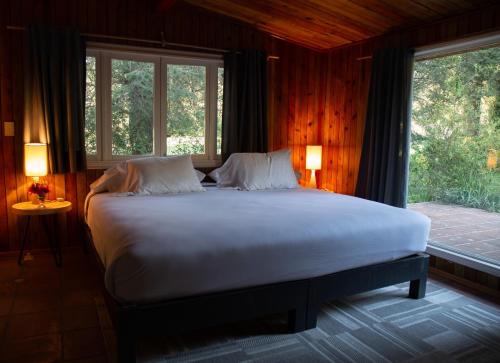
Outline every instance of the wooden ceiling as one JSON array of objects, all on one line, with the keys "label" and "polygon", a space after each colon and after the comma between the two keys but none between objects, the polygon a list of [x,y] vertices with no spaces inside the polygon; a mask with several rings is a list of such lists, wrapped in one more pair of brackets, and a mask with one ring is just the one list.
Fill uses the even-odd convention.
[{"label": "wooden ceiling", "polygon": [[[491,0],[183,0],[187,3],[243,21],[275,36],[317,50],[325,50],[383,34],[391,31],[429,22],[476,9],[495,2]],[[173,4],[176,0],[164,0],[164,10]]]}]

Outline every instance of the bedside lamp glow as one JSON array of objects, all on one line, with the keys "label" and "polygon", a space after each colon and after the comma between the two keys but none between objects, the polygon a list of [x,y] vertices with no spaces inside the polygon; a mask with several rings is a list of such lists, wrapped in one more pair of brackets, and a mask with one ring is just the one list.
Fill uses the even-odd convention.
[{"label": "bedside lamp glow", "polygon": [[321,170],[322,158],[322,145],[307,145],[306,150],[306,169],[311,171],[311,176],[309,182],[308,187],[317,188],[316,177],[316,170]]},{"label": "bedside lamp glow", "polygon": [[47,145],[39,143],[29,143],[24,145],[25,167],[25,176],[31,176],[36,183],[39,179],[39,177],[47,175]]}]

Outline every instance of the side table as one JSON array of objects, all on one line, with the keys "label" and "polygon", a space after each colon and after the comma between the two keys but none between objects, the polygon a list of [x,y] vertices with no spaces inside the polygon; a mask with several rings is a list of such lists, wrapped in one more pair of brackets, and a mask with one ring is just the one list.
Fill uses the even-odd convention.
[{"label": "side table", "polygon": [[[20,251],[17,264],[22,265],[24,252],[26,244],[31,218],[37,216],[41,219],[44,228],[49,241],[49,245],[57,266],[60,267],[62,263],[62,256],[59,238],[59,234],[56,228],[56,220],[55,216],[60,213],[66,213],[72,209],[72,203],[68,201],[64,201],[60,202],[56,201],[49,201],[44,203],[44,207],[40,207],[40,206],[31,202],[23,202],[15,204],[12,207],[13,213],[20,216],[26,217],[26,222],[24,228]],[[51,232],[47,220],[49,216],[53,216],[53,223],[52,234]]]}]

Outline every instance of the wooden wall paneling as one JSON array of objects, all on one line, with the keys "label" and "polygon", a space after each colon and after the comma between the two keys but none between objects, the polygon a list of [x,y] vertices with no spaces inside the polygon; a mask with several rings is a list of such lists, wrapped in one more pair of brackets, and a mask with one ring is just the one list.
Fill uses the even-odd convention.
[{"label": "wooden wall paneling", "polygon": [[308,129],[308,110],[309,106],[308,97],[308,81],[310,74],[310,59],[307,53],[300,49],[301,67],[297,69],[298,73],[297,77],[301,80],[297,82],[299,98],[298,96],[299,108],[299,121],[295,127],[295,146],[298,150],[298,161],[300,170],[307,176],[306,182],[309,180],[310,171],[305,169],[306,149]]},{"label": "wooden wall paneling", "polygon": [[348,194],[354,195],[356,181],[355,178],[356,169],[358,168],[359,162],[356,158],[356,149],[358,149],[357,136],[358,118],[357,101],[359,97],[358,91],[359,63],[356,58],[360,57],[360,47],[355,47],[351,54],[351,88],[352,96],[350,102],[350,123],[351,127],[350,131],[349,148],[349,164],[348,175],[349,179],[348,188]]},{"label": "wooden wall paneling", "polygon": [[325,106],[325,125],[323,135],[323,145],[327,144],[327,149],[323,158],[326,161],[325,165],[325,169],[323,172],[323,186],[330,190],[333,190],[333,152],[334,142],[332,133],[334,126],[335,119],[334,114],[333,92],[334,86],[334,67],[332,66],[333,58],[331,52],[327,57],[326,71],[327,69],[326,78],[326,83],[327,83],[325,99],[326,99]]},{"label": "wooden wall paneling", "polygon": [[7,11],[0,13],[0,120],[2,121],[0,126],[0,250],[9,250],[9,236],[8,213],[6,182],[4,152],[4,139],[6,138],[4,134],[3,123],[8,120],[4,118],[4,109],[6,106],[6,94],[4,95],[4,90],[3,83],[4,79],[3,75],[6,70],[5,64],[4,64],[6,56],[6,31],[5,26],[7,22]]},{"label": "wooden wall paneling", "polygon": [[[4,137],[3,142],[4,172],[7,210],[7,219],[9,234],[9,249],[15,249],[18,237],[18,234],[15,215],[12,212],[10,206],[17,202],[17,194],[15,169],[14,148],[14,137]],[[2,122],[13,122],[12,105],[12,59],[11,55],[12,49],[12,38],[6,34],[2,46],[3,50],[2,69],[2,83],[1,81],[2,90],[1,94],[2,100]],[[3,13],[7,23],[10,22],[10,4],[7,5]]]},{"label": "wooden wall paneling", "polygon": [[[306,158],[306,146],[309,145],[316,144],[316,134],[315,129],[316,125],[313,120],[314,106],[314,89],[318,80],[316,77],[315,70],[316,70],[314,61],[316,56],[312,52],[308,52],[305,56],[307,58],[308,68],[306,75],[306,81],[303,86],[305,90],[305,95],[303,98],[306,104],[304,107],[305,114],[304,119],[301,125],[302,132],[304,133],[301,143],[301,150],[303,153],[301,157],[305,170]],[[308,171],[310,175],[312,171]]]},{"label": "wooden wall paneling", "polygon": [[337,170],[335,170],[337,187],[338,192],[344,193],[344,150],[344,141],[346,121],[345,109],[347,93],[346,92],[347,90],[345,82],[345,73],[347,68],[346,57],[346,49],[340,53],[340,61],[338,77],[338,91],[339,97],[337,105],[339,114],[337,130],[338,134],[336,155],[337,159]]},{"label": "wooden wall paneling", "polygon": [[357,157],[358,152],[361,148],[358,137],[359,132],[358,129],[360,127],[359,122],[359,116],[360,112],[358,109],[359,104],[358,101],[361,96],[359,92],[360,74],[360,62],[357,58],[361,57],[361,48],[358,46],[353,49],[351,61],[352,61],[352,91],[353,95],[351,101],[351,129],[350,138],[349,169],[348,173],[349,179],[349,184],[348,186],[349,194],[354,195],[356,186],[357,176],[357,170],[359,165],[359,161]]},{"label": "wooden wall paneling", "polygon": [[[127,3],[134,2],[130,0],[120,0],[113,4],[115,9],[114,16],[112,16],[116,18],[115,25],[114,23],[116,34],[123,36],[128,36],[128,29],[129,23],[133,28],[135,20],[135,13],[127,13]],[[126,21],[122,20],[126,19]]]},{"label": "wooden wall paneling", "polygon": [[316,125],[316,143],[323,145],[322,155],[322,170],[317,173],[318,182],[319,188],[325,188],[323,177],[323,170],[327,168],[325,161],[324,154],[326,151],[325,146],[323,142],[323,134],[324,130],[322,126],[326,123],[325,120],[325,104],[326,90],[325,63],[327,57],[323,56],[317,58],[317,69],[316,76],[318,79],[317,93],[314,96],[316,104],[316,112],[314,116]]},{"label": "wooden wall paneling", "polygon": [[[47,196],[48,200],[52,200],[56,199],[56,192],[55,179],[55,175],[51,174],[50,174],[45,177],[49,187],[49,192]],[[28,181],[28,185],[30,183],[29,179]],[[28,197],[30,197],[29,194]]]},{"label": "wooden wall paneling", "polygon": [[333,191],[341,193],[341,188],[340,181],[341,175],[339,155],[340,147],[339,147],[341,138],[340,129],[342,124],[341,105],[342,90],[341,75],[341,68],[343,63],[341,58],[343,53],[339,53],[334,59],[335,74],[334,79],[334,105],[333,103],[335,122],[333,129],[333,138],[334,142],[333,146],[333,164],[332,177],[334,181],[334,186]]},{"label": "wooden wall paneling", "polygon": [[[160,39],[160,32],[164,30],[168,40],[206,46],[210,45],[233,49],[260,47],[269,47],[277,42],[246,25],[237,24],[224,18],[182,5],[171,14],[164,15],[151,12],[150,6],[140,6],[132,0],[121,2],[117,0],[98,1],[94,0],[69,2],[61,0],[48,0],[44,1],[25,0],[21,1],[8,1],[1,14],[0,85],[0,105],[2,121],[14,121],[16,125],[16,138],[2,136],[0,146],[2,153],[0,164],[1,169],[0,178],[2,182],[0,193],[0,216],[5,216],[0,223],[0,231],[5,231],[0,242],[0,250],[17,249],[19,232],[16,218],[10,211],[10,205],[27,199],[26,192],[29,180],[24,176],[22,163],[23,73],[23,63],[13,60],[22,59],[24,33],[4,30],[6,25],[14,25],[25,26],[35,22],[63,26],[75,26],[82,32],[92,32],[101,34],[126,35],[141,38]],[[87,173],[47,176],[51,191],[48,198],[64,197],[74,204],[74,209],[67,216],[60,216],[63,234],[68,234],[63,230],[71,231],[71,244],[78,243],[73,237],[78,234],[83,215],[83,203],[90,183],[99,176],[102,171],[91,171]],[[44,247],[44,241],[42,237],[34,247]],[[126,20],[118,23],[117,18]],[[194,28],[193,21],[197,24]]]},{"label": "wooden wall paneling", "polygon": [[331,127],[329,131],[331,140],[331,148],[329,157],[331,161],[331,168],[329,171],[329,179],[331,183],[331,188],[333,191],[337,191],[336,173],[338,169],[337,155],[338,147],[338,125],[339,119],[338,104],[339,90],[337,81],[339,69],[338,69],[340,62],[336,55],[331,57],[329,67],[332,67],[332,73],[331,78],[327,81],[332,83],[330,99],[331,105],[331,118],[330,123]]},{"label": "wooden wall paneling", "polygon": [[420,2],[412,0],[384,1],[365,0],[361,1],[337,0],[326,1],[322,0],[296,0],[292,1],[280,0],[269,1],[225,0],[184,0],[194,5],[238,19],[281,38],[317,50],[325,50],[355,41],[365,40],[370,37],[379,36],[393,29],[404,29],[419,23],[423,24],[467,11],[471,11],[492,4],[492,0],[479,0],[463,2],[440,0]]},{"label": "wooden wall paneling", "polygon": [[321,184],[321,188],[330,189],[328,176],[328,172],[331,168],[329,156],[331,146],[331,142],[329,130],[331,123],[331,111],[330,107],[331,103],[329,99],[331,83],[327,81],[331,78],[331,67],[329,66],[330,58],[329,53],[326,57],[321,57],[322,63],[321,68],[322,82],[324,86],[324,90],[323,101],[324,105],[321,111],[323,113],[322,117],[322,121],[318,126],[321,130],[321,136],[319,140],[323,146],[322,157]]},{"label": "wooden wall paneling", "polygon": [[[288,76],[288,88],[289,92],[288,103],[287,116],[286,120],[287,126],[287,145],[292,147],[292,162],[295,169],[300,171],[296,158],[296,151],[294,147],[294,137],[295,119],[297,92],[295,85],[296,83],[296,66],[295,62],[289,61]],[[296,49],[289,49],[289,59],[296,59],[297,52]]]},{"label": "wooden wall paneling", "polygon": [[303,94],[302,76],[305,65],[303,57],[301,55],[301,51],[299,48],[295,48],[295,65],[294,69],[295,77],[294,82],[292,85],[295,93],[294,116],[291,120],[292,132],[293,162],[294,166],[301,172],[304,177],[306,173],[300,162],[301,153],[300,149],[301,143],[301,133],[300,124],[303,116],[303,112],[301,99]]},{"label": "wooden wall paneling", "polygon": [[77,25],[78,30],[83,33],[84,32],[88,32],[88,26],[89,22],[88,17],[88,9],[89,1],[85,1],[83,2],[72,2],[74,9]]},{"label": "wooden wall paneling", "polygon": [[279,134],[278,147],[274,147],[276,149],[288,146],[289,107],[290,93],[289,87],[290,75],[290,66],[289,47],[284,47],[281,44],[281,55],[279,67],[279,111],[276,120],[281,120],[281,122],[276,122],[274,127],[279,129]]},{"label": "wooden wall paneling", "polygon": [[[10,205],[26,199],[27,179],[23,175],[21,133],[23,101],[23,87],[22,66],[23,38],[22,32],[5,31],[5,25],[28,25],[33,22],[74,26],[82,32],[139,37],[159,40],[161,31],[165,32],[166,40],[231,49],[258,48],[281,57],[269,64],[269,101],[270,149],[291,147],[294,167],[303,173],[302,184],[308,179],[305,173],[305,145],[321,142],[324,146],[323,167],[318,177],[321,186],[339,192],[353,194],[356,183],[363,133],[371,65],[371,60],[357,61],[358,57],[372,54],[374,48],[381,45],[397,44],[406,41],[411,45],[422,45],[500,28],[500,7],[483,10],[402,33],[383,37],[324,53],[319,53],[269,36],[247,25],[233,21],[228,18],[177,2],[169,12],[161,13],[153,11],[150,1],[140,4],[131,0],[76,0],[72,2],[61,0],[28,0],[16,1],[10,0],[4,5],[0,17],[0,109],[2,122],[14,121],[16,125],[16,137],[1,137],[0,182],[4,182],[0,187],[0,216],[6,216],[0,223],[0,232],[5,231],[0,242],[0,250],[16,249],[18,245],[18,229],[15,216],[10,212]],[[72,239],[69,244],[79,243],[72,238],[80,231],[84,199],[90,183],[100,175],[103,171],[89,171],[84,173],[50,176],[51,198],[61,196],[74,203],[74,210],[67,215],[67,228]]]},{"label": "wooden wall paneling", "polygon": [[84,231],[83,226],[85,222],[84,215],[84,203],[87,193],[88,195],[88,190],[87,175],[86,171],[76,173],[76,205],[73,207],[77,209],[77,220],[78,230],[79,234],[83,234]]},{"label": "wooden wall paneling", "polygon": [[[272,120],[274,120],[276,116],[276,112],[278,93],[279,91],[277,77],[277,67],[278,61],[276,60],[268,61],[267,68],[269,84],[268,89],[268,94],[273,94],[277,96],[273,97],[268,97],[268,113],[267,117],[268,139],[268,146],[269,150],[274,150],[275,145],[277,145],[275,138],[276,130],[273,126]],[[267,46],[271,53],[275,55],[276,51],[275,43],[271,42]]]},{"label": "wooden wall paneling", "polygon": [[352,100],[353,96],[352,81],[352,71],[354,64],[352,61],[353,48],[349,47],[345,52],[346,64],[344,72],[345,98],[343,103],[344,111],[344,121],[343,132],[344,134],[342,152],[343,168],[342,189],[344,194],[351,194],[349,187],[349,171],[350,163],[349,165],[351,148],[350,142],[352,130]]},{"label": "wooden wall paneling", "polygon": [[[15,134],[12,147],[13,155],[12,159],[13,165],[13,179],[16,197],[16,202],[21,201],[27,201],[26,177],[24,175],[22,166],[23,162],[23,94],[24,85],[23,70],[23,63],[18,61],[23,59],[23,47],[18,45],[24,44],[24,40],[23,33],[16,32],[15,34],[12,34],[12,47],[9,55],[11,58],[11,72],[17,76],[11,79],[12,85],[12,121],[14,122]],[[11,7],[11,19],[17,19],[23,22],[29,18],[29,13],[23,14],[22,2],[18,2]],[[17,233],[20,237],[21,225],[16,223]],[[18,245],[18,239],[14,243]],[[20,218],[14,217],[15,221]],[[36,231],[36,226],[32,229]]]},{"label": "wooden wall paneling", "polygon": [[55,196],[56,198],[60,197],[64,198],[66,194],[65,179],[65,175],[63,174],[55,174],[54,177],[54,186]]},{"label": "wooden wall paneling", "polygon": [[67,213],[67,221],[68,235],[70,236],[70,240],[67,242],[70,244],[78,243],[81,236],[77,234],[82,230],[78,224],[78,209],[77,192],[77,188],[76,173],[69,173],[65,175],[65,185],[66,195],[65,199],[73,204],[72,210]]}]

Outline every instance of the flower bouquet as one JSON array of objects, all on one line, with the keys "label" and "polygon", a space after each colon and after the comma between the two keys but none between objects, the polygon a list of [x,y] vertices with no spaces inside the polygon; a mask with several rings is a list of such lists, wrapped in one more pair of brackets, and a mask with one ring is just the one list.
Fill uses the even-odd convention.
[{"label": "flower bouquet", "polygon": [[41,208],[42,207],[44,206],[43,204],[49,191],[48,185],[46,184],[41,183],[37,182],[35,182],[29,187],[28,192],[33,195],[36,195],[36,198],[32,199],[34,204],[39,204]]}]

